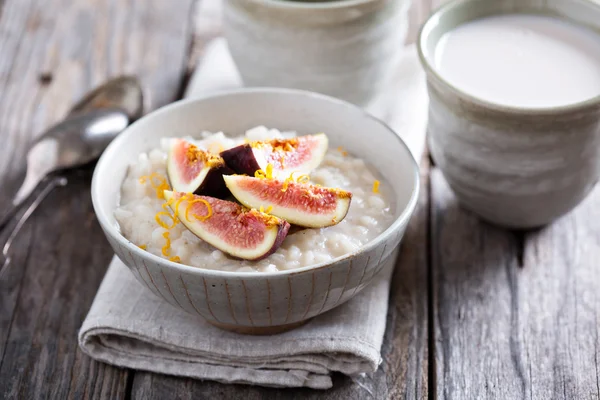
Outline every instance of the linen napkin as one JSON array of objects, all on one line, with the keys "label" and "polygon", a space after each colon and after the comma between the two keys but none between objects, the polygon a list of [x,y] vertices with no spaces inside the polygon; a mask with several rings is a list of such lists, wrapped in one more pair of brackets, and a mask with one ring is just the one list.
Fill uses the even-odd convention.
[{"label": "linen napkin", "polygon": [[[391,275],[396,258],[394,253],[387,265],[372,284],[348,302],[312,320],[303,326],[288,332],[271,336],[247,336],[223,331],[158,299],[140,284],[118,258],[114,257],[79,333],[79,343],[82,351],[95,359],[119,366],[167,374],[219,381],[226,383],[241,383],[280,387],[303,387],[326,389],[332,386],[331,373],[335,371],[350,375],[374,372],[381,361],[380,351],[385,329]],[[407,143],[415,158],[419,160],[423,151],[427,110],[427,98],[424,77],[413,46],[406,49],[389,89],[367,107],[369,111],[391,125]],[[231,59],[224,39],[218,37],[209,44],[203,58],[191,80],[186,96],[190,97],[241,86],[239,76]]]}]

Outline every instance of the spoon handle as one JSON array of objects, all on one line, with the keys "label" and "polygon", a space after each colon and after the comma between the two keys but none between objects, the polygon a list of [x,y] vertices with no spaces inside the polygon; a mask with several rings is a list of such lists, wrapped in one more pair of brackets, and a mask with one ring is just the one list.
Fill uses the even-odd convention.
[{"label": "spoon handle", "polygon": [[[59,186],[64,186],[68,183],[66,177],[56,176],[48,177],[46,184],[41,191],[38,192],[34,199],[22,215],[18,219],[10,231],[1,247],[1,256],[3,259],[0,269],[0,279],[11,260],[8,254],[13,241],[28,219],[34,212],[41,203],[53,189]],[[7,225],[19,207],[15,205],[2,222],[2,228]]]},{"label": "spoon handle", "polygon": [[26,180],[21,187],[18,194],[14,197],[11,204],[8,209],[0,218],[0,232],[4,229],[9,222],[13,219],[15,215],[21,207],[36,196],[35,190],[49,179],[47,176],[40,176],[35,178],[35,181],[26,179]]}]

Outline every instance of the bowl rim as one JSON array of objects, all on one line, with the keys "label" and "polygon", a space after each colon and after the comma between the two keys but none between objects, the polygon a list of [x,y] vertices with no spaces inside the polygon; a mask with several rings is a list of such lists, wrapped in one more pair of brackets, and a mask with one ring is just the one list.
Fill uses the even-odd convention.
[{"label": "bowl rim", "polygon": [[[179,100],[159,108],[144,116],[129,126],[110,143],[100,158],[93,172],[91,188],[91,195],[94,211],[99,222],[105,233],[138,257],[147,258],[167,268],[175,270],[181,273],[203,274],[216,277],[240,277],[254,279],[273,277],[290,276],[309,271],[313,271],[345,261],[376,248],[403,225],[407,224],[414,211],[418,200],[420,189],[420,172],[419,167],[409,148],[400,136],[389,126],[360,107],[345,101],[322,94],[303,90],[282,88],[256,87],[226,90],[209,93],[197,97]],[[114,224],[110,222],[109,217],[102,210],[98,203],[100,194],[99,177],[108,166],[108,158],[110,154],[117,152],[125,138],[140,124],[144,123],[146,119],[172,112],[178,108],[190,104],[203,102],[211,99],[253,93],[264,93],[281,94],[310,97],[335,103],[360,114],[378,124],[388,131],[391,137],[395,138],[404,150],[412,165],[412,172],[414,184],[410,199],[400,214],[390,226],[373,239],[355,251],[351,253],[340,256],[328,261],[289,270],[269,272],[243,271],[229,271],[201,268],[173,262],[143,250],[123,236]]]},{"label": "bowl rim", "polygon": [[[446,79],[442,75],[426,55],[426,40],[442,18],[450,11],[461,7],[465,7],[472,3],[480,3],[480,0],[452,0],[437,8],[425,21],[421,26],[417,36],[416,45],[419,59],[428,76],[433,77],[440,82],[456,96],[480,107],[508,114],[520,116],[543,116],[572,113],[600,106],[600,94],[586,100],[570,103],[564,105],[545,107],[525,107],[505,105],[482,99],[459,88]],[[567,21],[579,27],[591,28],[573,19],[559,13],[543,12],[543,5],[537,13],[533,8],[528,13],[516,11],[511,13],[492,12],[486,17],[515,14],[526,15],[549,16]],[[600,4],[585,1],[584,3],[596,8],[600,16]],[[561,0],[567,3],[574,3],[576,0]],[[491,1],[489,7],[494,7],[496,2]],[[474,19],[464,22],[466,23],[474,21]]]},{"label": "bowl rim", "polygon": [[294,1],[270,0],[251,0],[252,2],[261,4],[268,7],[292,10],[308,10],[341,9],[349,7],[360,6],[365,4],[377,2],[381,0],[347,0],[315,1],[308,2]]}]

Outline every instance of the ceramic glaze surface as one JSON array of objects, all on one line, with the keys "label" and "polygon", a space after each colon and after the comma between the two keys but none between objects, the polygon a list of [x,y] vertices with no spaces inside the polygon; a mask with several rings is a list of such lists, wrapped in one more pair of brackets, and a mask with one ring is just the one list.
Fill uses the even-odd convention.
[{"label": "ceramic glaze surface", "polygon": [[[282,89],[244,89],[193,100],[181,101],[154,112],[129,127],[107,148],[97,165],[92,183],[92,198],[96,215],[114,251],[129,268],[140,283],[153,293],[171,304],[221,327],[248,333],[271,333],[295,327],[300,323],[342,304],[360,292],[381,270],[383,261],[394,256],[417,201],[419,184],[418,167],[407,147],[397,135],[383,124],[360,109],[342,101],[313,93]],[[264,272],[233,272],[203,269],[173,263],[142,250],[125,238],[119,231],[114,211],[119,201],[121,183],[125,179],[129,165],[142,153],[158,147],[164,138],[194,136],[203,131],[224,131],[236,136],[261,123],[304,134],[326,131],[332,148],[342,145],[348,152],[364,159],[383,176],[393,176],[389,183],[390,199],[395,205],[392,224],[385,231],[350,255],[292,271]],[[364,132],[369,132],[369,140],[364,140]]]},{"label": "ceramic glaze surface", "polygon": [[376,0],[317,2],[312,3],[292,1],[268,0],[229,0],[224,3],[224,30],[232,56],[246,85],[296,88],[315,91],[343,99],[361,105],[367,104],[387,81],[401,53],[408,28],[408,11],[411,0]]},{"label": "ceramic glaze surface", "polygon": [[523,107],[549,107],[582,102],[600,94],[600,35],[590,30],[557,18],[532,15],[504,15],[485,18],[464,24],[442,36],[435,50],[435,64],[443,77],[460,89],[482,99],[499,104]]}]

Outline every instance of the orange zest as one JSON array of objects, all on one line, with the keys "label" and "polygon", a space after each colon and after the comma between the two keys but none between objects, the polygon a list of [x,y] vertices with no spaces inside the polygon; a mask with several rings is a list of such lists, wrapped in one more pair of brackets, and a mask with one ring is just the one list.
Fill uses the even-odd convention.
[{"label": "orange zest", "polygon": [[143,250],[147,250],[147,246],[145,245],[139,245],[138,247]]},{"label": "orange zest", "polygon": [[168,231],[163,233],[163,237],[165,238],[166,242],[164,246],[162,248],[162,255],[166,257],[169,257],[171,248],[170,249],[171,244],[170,235],[170,231],[169,233]]},{"label": "orange zest", "polygon": [[269,163],[268,163],[264,171],[261,169],[257,170],[254,175],[256,178],[263,179],[273,179],[273,165]]},{"label": "orange zest", "polygon": [[175,203],[174,210],[176,214],[179,213],[179,207],[184,200],[189,200],[193,199],[193,195],[190,193],[186,193],[186,194],[179,197]]},{"label": "orange zest", "polygon": [[163,233],[163,237],[164,237],[166,241],[165,244],[162,249],[162,254],[164,257],[168,257],[168,260],[174,262],[180,262],[181,260],[179,256],[170,256],[171,251],[171,247],[170,232],[169,233],[168,231]]},{"label": "orange zest", "polygon": [[310,176],[308,175],[302,175],[297,178],[296,182],[302,184],[308,183],[310,180]]},{"label": "orange zest", "polygon": [[284,180],[282,189],[281,190],[282,192],[286,192],[290,183],[293,183],[306,184],[310,182],[310,176],[306,174],[304,175],[299,176],[298,178],[294,178],[295,171],[291,173],[289,177]]},{"label": "orange zest", "polygon": [[282,192],[286,192],[288,188],[289,184],[289,183],[294,182],[294,176],[293,176],[295,172],[292,172],[288,178],[286,178],[283,184],[283,186],[281,190]]},{"label": "orange zest", "polygon": [[270,214],[271,210],[272,212],[273,206],[271,205],[267,207],[266,210],[265,210],[263,206],[260,206],[259,210],[261,213]]},{"label": "orange zest", "polygon": [[336,149],[343,155],[341,156],[347,156],[348,154],[348,152],[344,150],[342,146],[340,146]]},{"label": "orange zest", "polygon": [[[155,219],[159,226],[160,226],[165,229],[171,229],[177,225],[178,221],[176,217],[168,212],[164,211],[160,211],[162,212],[158,212],[155,216]],[[170,225],[163,220],[163,217],[167,217],[170,221]]]},{"label": "orange zest", "polygon": [[253,141],[249,142],[250,146],[254,148],[259,148],[265,146],[269,146],[275,151],[283,151],[288,152],[295,151],[298,146],[299,146],[299,142],[298,138],[292,138],[288,139],[273,139],[265,141]]},{"label": "orange zest", "polygon": [[[213,154],[210,150],[206,151],[198,148],[198,147],[191,143],[189,143],[186,153],[187,161],[192,164],[194,163],[201,162],[206,165],[210,167],[217,167],[225,163],[223,160],[218,154]],[[218,143],[215,143],[221,148],[222,150],[222,146]]]},{"label": "orange zest", "polygon": [[149,181],[151,185],[156,191],[156,196],[160,199],[164,199],[164,190],[169,190],[170,188],[169,183],[168,185],[167,179],[157,172],[154,172],[148,176],[143,176],[139,178],[140,184],[144,184]]},{"label": "orange zest", "polygon": [[174,201],[174,199],[172,196],[169,200],[162,204],[162,208],[167,211],[168,209],[169,211],[170,207]]},{"label": "orange zest", "polygon": [[189,214],[190,210],[195,203],[203,203],[207,208],[207,214],[203,216],[201,216],[197,214],[192,214],[195,218],[203,222],[210,218],[213,214],[212,208],[209,202],[203,199],[195,199],[190,201],[189,201],[186,207],[185,213],[185,217],[187,221],[191,221],[189,217]]},{"label": "orange zest", "polygon": [[379,193],[379,191],[380,181],[376,180],[375,180],[373,184],[372,191],[374,193]]}]

